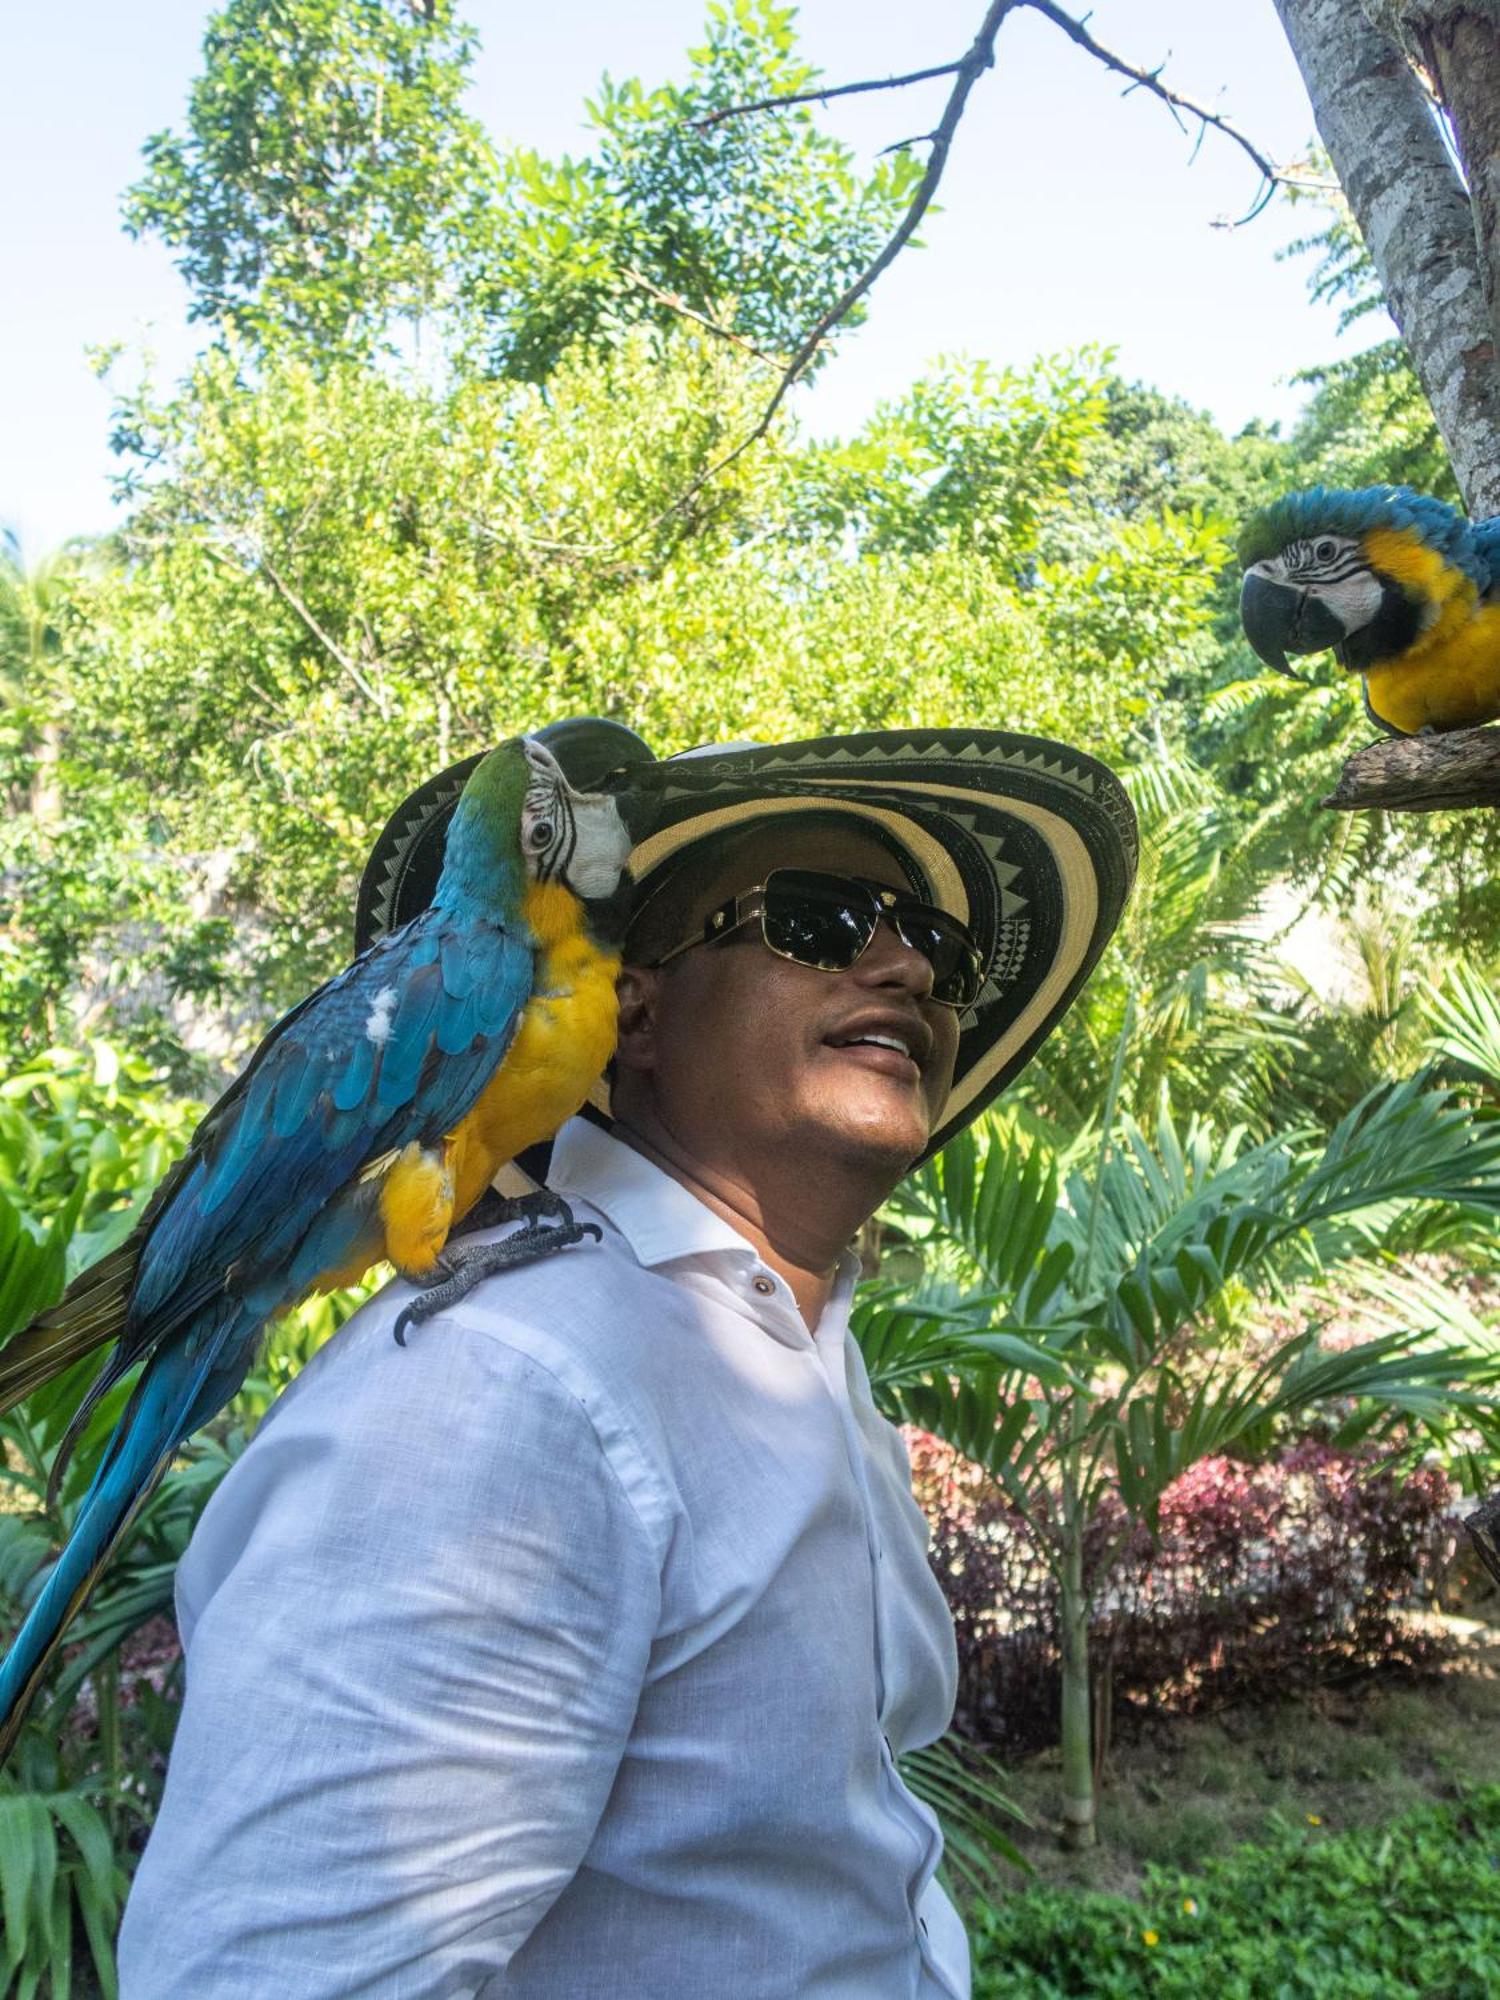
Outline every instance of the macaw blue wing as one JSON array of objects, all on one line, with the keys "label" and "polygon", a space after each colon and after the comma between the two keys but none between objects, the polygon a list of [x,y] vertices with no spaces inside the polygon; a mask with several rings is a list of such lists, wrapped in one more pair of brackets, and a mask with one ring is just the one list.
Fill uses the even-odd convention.
[{"label": "macaw blue wing", "polygon": [[360,1182],[366,1165],[411,1143],[434,1144],[462,1120],[504,1058],[532,986],[535,950],[528,932],[482,923],[455,927],[452,917],[430,909],[381,941],[278,1024],[196,1136],[192,1153],[145,1235],[121,1339],[89,1402],[231,1288],[259,1321],[276,1311],[353,1253],[378,1199],[379,1181]]},{"label": "macaw blue wing", "polygon": [[1481,559],[1488,569],[1488,583],[1481,586],[1482,593],[1493,597],[1500,592],[1500,515],[1471,523],[1471,536]]}]

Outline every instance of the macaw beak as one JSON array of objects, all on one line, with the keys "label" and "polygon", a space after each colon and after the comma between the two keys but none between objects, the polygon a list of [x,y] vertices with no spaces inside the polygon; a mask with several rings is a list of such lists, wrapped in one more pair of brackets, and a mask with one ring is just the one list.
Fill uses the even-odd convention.
[{"label": "macaw beak", "polygon": [[1311,653],[1339,646],[1347,636],[1340,622],[1316,595],[1270,579],[1251,569],[1243,578],[1240,607],[1241,619],[1246,638],[1257,656],[1273,669],[1294,679],[1302,679],[1289,666],[1287,655]]}]

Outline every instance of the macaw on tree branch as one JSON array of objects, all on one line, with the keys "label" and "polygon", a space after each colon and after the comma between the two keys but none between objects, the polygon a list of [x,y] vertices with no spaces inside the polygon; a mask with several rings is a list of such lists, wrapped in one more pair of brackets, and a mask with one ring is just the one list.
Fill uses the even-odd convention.
[{"label": "macaw on tree branch", "polygon": [[1379,486],[1360,490],[1314,488],[1283,497],[1250,518],[1240,535],[1241,615],[1246,636],[1256,655],[1278,671],[1290,673],[1287,656],[1331,648],[1342,667],[1362,675],[1365,704],[1372,721],[1392,736],[1464,729],[1500,717],[1500,517],[1472,524],[1446,503],[1403,487]]},{"label": "macaw on tree branch", "polygon": [[[6,1754],[66,1626],[184,1439],[215,1415],[241,1386],[266,1323],[311,1291],[349,1284],[382,1259],[411,1281],[441,1281],[408,1307],[397,1327],[451,1301],[491,1270],[577,1242],[583,1233],[555,1197],[525,1197],[521,1234],[445,1258],[447,1236],[508,1159],[554,1133],[579,1107],[614,1051],[616,981],[628,894],[629,833],[614,793],[575,791],[546,745],[528,736],[499,745],[472,772],[448,831],[442,872],[430,907],[371,947],[274,1026],[238,1079],[205,1117],[127,1244],[76,1279],[63,1301],[0,1349],[0,1410],[113,1336],[118,1345],[74,1417],[53,1466],[53,1485],[97,1400],[139,1362],[145,1365],[84,1498],[75,1527],[0,1670],[0,1758]],[[550,1205],[559,1226],[539,1226]]]}]

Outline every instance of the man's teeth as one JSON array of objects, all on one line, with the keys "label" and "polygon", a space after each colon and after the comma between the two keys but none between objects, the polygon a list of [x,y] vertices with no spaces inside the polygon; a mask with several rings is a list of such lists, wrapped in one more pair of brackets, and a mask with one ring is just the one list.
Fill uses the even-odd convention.
[{"label": "man's teeth", "polygon": [[857,1037],[837,1045],[842,1046],[872,1045],[890,1047],[911,1059],[911,1050],[904,1042],[897,1038],[873,1034]]}]

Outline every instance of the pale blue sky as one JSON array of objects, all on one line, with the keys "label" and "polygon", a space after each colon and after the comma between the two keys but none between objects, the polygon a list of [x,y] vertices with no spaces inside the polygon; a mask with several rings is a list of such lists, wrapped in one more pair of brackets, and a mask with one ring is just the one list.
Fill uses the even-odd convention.
[{"label": "pale blue sky", "polygon": [[[1191,165],[1192,142],[1144,92],[1130,96],[1042,18],[1023,11],[1002,29],[999,66],[975,87],[923,250],[903,256],[877,287],[870,320],[802,401],[804,419],[821,432],[853,429],[881,397],[898,393],[938,352],[960,350],[1008,364],[1091,341],[1115,346],[1123,369],[1208,409],[1227,427],[1292,416],[1302,399],[1286,378],[1338,350],[1332,313],[1307,302],[1304,261],[1276,262],[1277,248],[1315,224],[1314,212],[1277,202],[1258,222],[1232,232],[1211,225],[1248,207],[1257,176],[1239,151],[1210,133]],[[179,122],[210,8],[200,0],[152,0],[138,8],[80,0],[70,7],[11,8],[6,33],[8,99],[0,136],[3,231],[12,305],[0,330],[0,521],[17,525],[33,554],[70,534],[108,527],[107,393],[87,370],[85,346],[115,340],[152,346],[167,373],[181,371],[199,336],[185,324],[183,289],[163,248],[123,236],[117,209],[147,133]],[[677,73],[702,24],[703,0],[556,0],[548,7],[470,0],[465,10],[483,41],[472,105],[493,136],[555,151],[583,149],[582,103],[603,70],[656,82]],[[1314,129],[1305,93],[1268,0],[1095,0],[1091,26],[1098,39],[1148,67],[1167,58],[1170,81],[1229,115],[1276,159],[1300,155]],[[982,0],[808,0],[800,15],[805,50],[833,82],[916,69],[957,56],[971,41]],[[944,81],[829,107],[827,122],[867,153],[932,124],[947,88]]]}]

